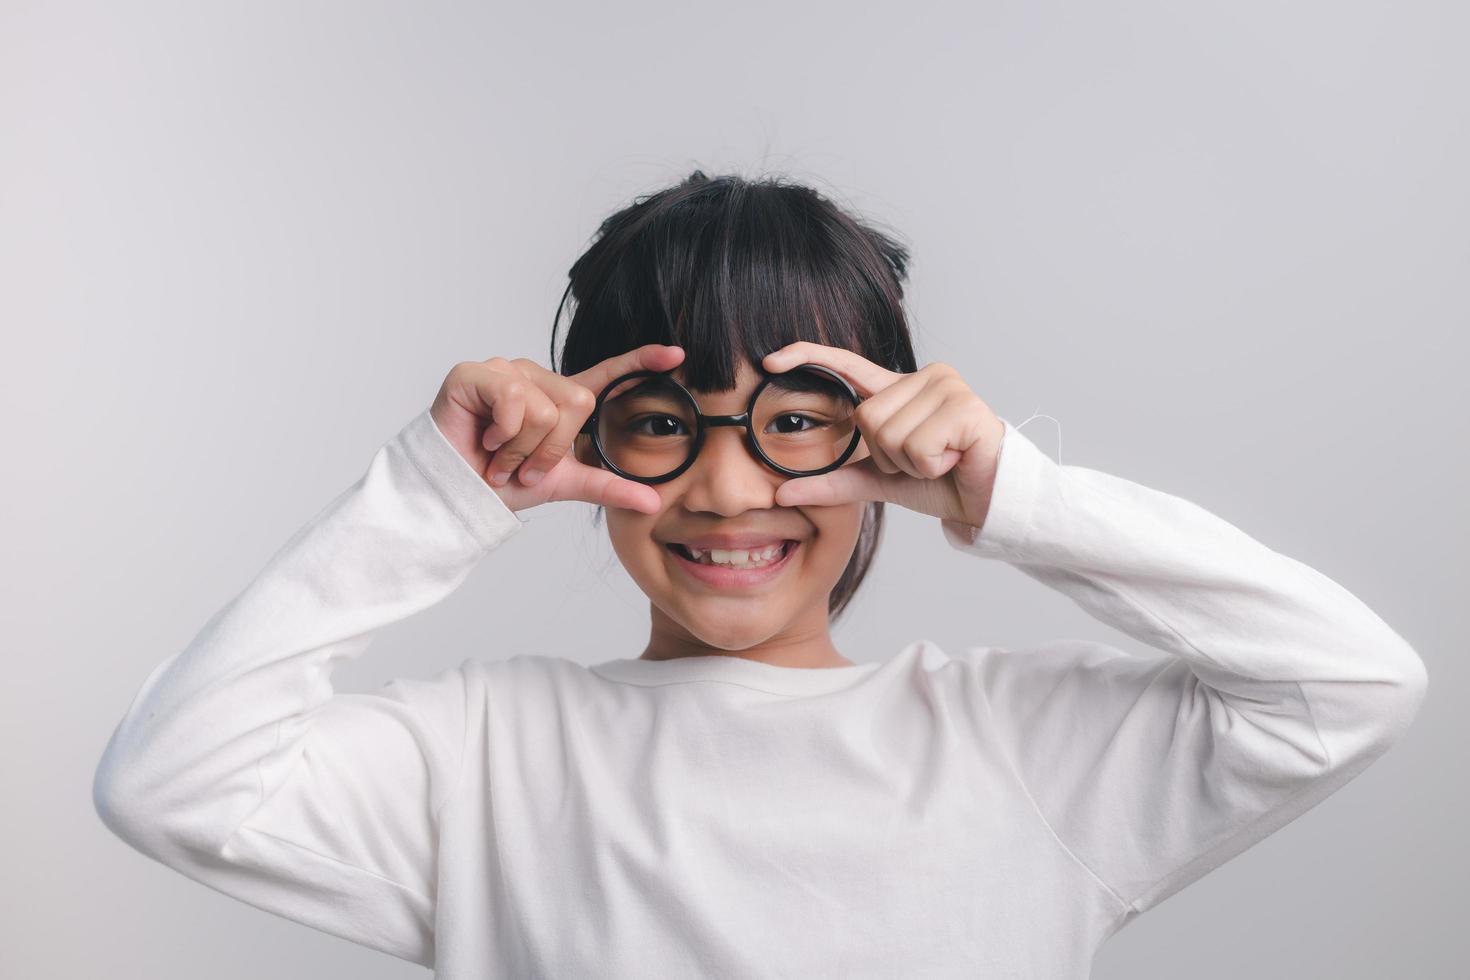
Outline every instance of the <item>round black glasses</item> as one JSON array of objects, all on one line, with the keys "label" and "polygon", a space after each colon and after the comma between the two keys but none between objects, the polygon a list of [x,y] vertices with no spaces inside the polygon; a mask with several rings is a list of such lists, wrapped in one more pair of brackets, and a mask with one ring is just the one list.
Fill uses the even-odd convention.
[{"label": "round black glasses", "polygon": [[804,364],[779,373],[764,372],[745,412],[735,415],[707,415],[700,412],[693,394],[666,371],[640,370],[616,378],[605,387],[580,432],[589,436],[602,463],[621,477],[650,485],[672,480],[692,466],[704,444],[708,430],[719,425],[744,427],[747,448],[764,464],[779,473],[794,477],[817,475],[838,468],[853,454],[862,436],[855,423],[855,410],[861,400],[847,379],[823,365]]}]

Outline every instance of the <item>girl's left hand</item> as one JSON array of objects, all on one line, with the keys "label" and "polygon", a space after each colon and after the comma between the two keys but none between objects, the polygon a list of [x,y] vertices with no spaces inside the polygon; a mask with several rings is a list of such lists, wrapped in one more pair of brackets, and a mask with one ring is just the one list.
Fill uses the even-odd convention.
[{"label": "girl's left hand", "polygon": [[775,501],[780,506],[825,506],[856,501],[886,501],[950,521],[981,528],[989,507],[1005,423],[969,387],[953,367],[936,361],[911,374],[893,372],[850,350],[801,341],[768,354],[761,364],[773,374],[809,362],[835,370],[850,382],[862,398],[854,417],[870,456],[821,475],[789,479],[777,489]]}]

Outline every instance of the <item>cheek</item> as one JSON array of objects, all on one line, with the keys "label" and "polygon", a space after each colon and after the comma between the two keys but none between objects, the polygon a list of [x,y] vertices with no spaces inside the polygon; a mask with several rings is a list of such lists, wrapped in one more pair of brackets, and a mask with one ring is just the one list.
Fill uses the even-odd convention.
[{"label": "cheek", "polygon": [[630,575],[643,587],[656,586],[666,577],[663,567],[662,545],[652,535],[660,517],[617,509],[605,509],[604,516],[609,540],[615,553]]},{"label": "cheek", "polygon": [[849,562],[859,539],[867,505],[862,503],[826,508],[810,508],[806,512],[815,529],[814,548],[810,557],[812,564],[822,569],[835,582]]}]

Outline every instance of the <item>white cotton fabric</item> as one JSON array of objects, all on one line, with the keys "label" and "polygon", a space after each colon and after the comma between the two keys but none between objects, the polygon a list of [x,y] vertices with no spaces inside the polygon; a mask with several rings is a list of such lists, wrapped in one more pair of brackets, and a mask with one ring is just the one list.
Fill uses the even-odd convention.
[{"label": "white cotton fabric", "polygon": [[1426,692],[1426,668],[1410,645],[1345,588],[1188,501],[1094,469],[1056,463],[1007,421],[991,507],[982,531],[942,522],[943,540],[978,559],[1003,560],[1151,648],[1145,657],[1082,638],[946,652],[920,639],[884,661],[837,668],[789,668],[723,655],[595,663],[521,654],[387,683],[377,694],[335,693],[333,669],[364,651],[377,630],[440,602],[524,523],[453,449],[425,409],[376,452],[364,475],[302,527],[188,645],[148,674],[96,769],[95,806],[109,828],[143,854],[254,906],[462,980],[496,977],[1087,978],[1097,947],[1124,924],[1312,807],[1378,758],[1410,725]]}]

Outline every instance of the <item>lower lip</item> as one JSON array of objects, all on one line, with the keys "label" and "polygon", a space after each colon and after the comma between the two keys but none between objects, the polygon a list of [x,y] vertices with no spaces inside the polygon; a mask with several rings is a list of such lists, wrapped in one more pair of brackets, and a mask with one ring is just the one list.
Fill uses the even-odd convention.
[{"label": "lower lip", "polygon": [[735,568],[706,564],[690,560],[672,548],[663,548],[675,561],[677,565],[695,579],[715,587],[735,589],[748,588],[768,582],[779,576],[788,565],[800,546],[800,541],[788,541],[786,553],[778,560],[762,567],[754,568]]}]

